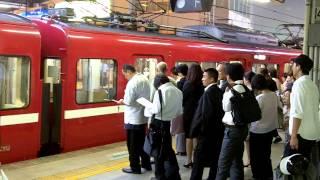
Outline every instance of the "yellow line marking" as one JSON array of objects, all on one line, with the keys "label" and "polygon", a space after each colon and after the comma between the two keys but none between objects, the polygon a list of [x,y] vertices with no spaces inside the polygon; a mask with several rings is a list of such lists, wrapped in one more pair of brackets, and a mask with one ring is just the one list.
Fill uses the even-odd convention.
[{"label": "yellow line marking", "polygon": [[102,165],[102,164],[89,167],[82,168],[65,172],[49,176],[38,178],[38,180],[62,180],[60,179],[67,180],[76,180],[85,178],[100,174],[118,170],[129,165],[129,162],[127,161],[123,162],[120,162],[116,164],[107,166],[108,165]]}]

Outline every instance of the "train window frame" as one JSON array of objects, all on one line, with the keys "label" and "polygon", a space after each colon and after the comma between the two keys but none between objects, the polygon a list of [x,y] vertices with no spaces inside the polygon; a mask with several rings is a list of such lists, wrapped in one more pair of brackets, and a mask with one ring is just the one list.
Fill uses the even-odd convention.
[{"label": "train window frame", "polygon": [[[24,87],[26,87],[26,94],[25,96],[26,100],[24,105],[23,106],[15,107],[2,108],[2,106],[0,103],[0,111],[14,110],[17,109],[27,109],[30,105],[32,100],[31,97],[32,92],[31,91],[31,87],[32,79],[31,75],[32,69],[32,59],[30,56],[12,55],[8,55],[0,54],[0,59],[1,57],[10,58],[20,58],[21,61],[25,60],[26,62],[27,60],[28,68],[26,71],[26,75],[28,75],[27,82],[28,85]],[[20,78],[24,77],[20,71],[21,76]],[[20,82],[20,84],[22,84],[21,82],[26,82],[21,80]],[[20,90],[23,85],[20,85],[20,89],[19,87]],[[20,96],[20,100],[22,97],[23,96]],[[1,92],[2,90],[0,88],[0,90]],[[1,88],[1,84],[0,87]]]},{"label": "train window frame", "polygon": [[[111,103],[114,101],[111,101],[117,97],[118,83],[118,63],[116,59],[112,58],[79,58],[76,65],[76,82],[75,87],[75,100],[76,104],[81,105],[92,104],[107,103]],[[98,101],[93,101],[91,102],[87,100],[82,102],[83,101],[79,101],[78,96],[78,92],[82,89],[78,89],[79,78],[78,75],[78,65],[82,60],[93,61],[111,61],[113,66],[113,72],[111,73],[113,77],[112,79],[113,83],[112,86],[114,87],[110,88],[113,92],[113,96],[111,98],[107,99],[107,97],[102,100]],[[103,86],[98,90],[104,90],[105,95],[107,95],[108,94],[106,90],[105,91]],[[102,79],[100,79],[100,82],[99,87],[101,87],[101,83]],[[102,72],[103,73],[104,72],[100,71],[100,76]],[[94,95],[95,94],[91,95],[94,96]],[[88,93],[90,92],[89,90]]]}]

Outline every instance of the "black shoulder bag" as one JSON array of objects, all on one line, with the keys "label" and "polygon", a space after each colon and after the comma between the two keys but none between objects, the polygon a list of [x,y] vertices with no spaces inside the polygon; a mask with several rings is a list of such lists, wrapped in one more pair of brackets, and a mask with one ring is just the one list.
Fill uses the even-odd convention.
[{"label": "black shoulder bag", "polygon": [[[158,156],[158,152],[156,146],[157,146],[157,142],[156,142],[159,137],[161,137],[161,131],[162,127],[160,130],[156,130],[153,126],[154,121],[156,121],[155,118],[155,114],[153,114],[151,118],[150,126],[148,130],[147,131],[143,148],[146,153],[150,156],[154,157]],[[162,117],[162,103],[163,99],[162,98],[162,94],[161,90],[158,90],[159,97],[161,109],[160,111],[161,113],[161,119]]]}]

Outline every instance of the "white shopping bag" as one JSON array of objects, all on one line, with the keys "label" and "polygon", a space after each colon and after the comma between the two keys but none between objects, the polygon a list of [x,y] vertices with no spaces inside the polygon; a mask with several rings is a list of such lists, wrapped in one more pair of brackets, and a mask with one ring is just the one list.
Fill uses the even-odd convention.
[{"label": "white shopping bag", "polygon": [[8,178],[5,174],[3,170],[1,168],[0,173],[0,180],[8,180]]}]

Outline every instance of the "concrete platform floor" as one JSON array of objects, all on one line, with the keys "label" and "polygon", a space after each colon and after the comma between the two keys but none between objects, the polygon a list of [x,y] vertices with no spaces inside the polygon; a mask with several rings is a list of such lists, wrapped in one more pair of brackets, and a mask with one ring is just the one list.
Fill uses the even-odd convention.
[{"label": "concrete platform floor", "polygon": [[[154,176],[154,172],[146,172],[141,175],[132,175],[123,173],[121,169],[128,166],[128,155],[125,142],[120,142],[114,144],[106,145],[72,152],[25,161],[2,165],[1,167],[10,180],[33,179],[45,180],[50,179],[50,180],[61,179],[78,179],[101,180],[107,179],[108,180],[148,180]],[[283,143],[273,144],[272,149],[272,155],[273,167],[275,167],[278,163],[282,154],[283,147]],[[183,163],[185,162],[185,156],[177,156],[179,162],[181,175],[183,180],[189,179],[191,170],[183,167]],[[251,179],[251,168],[245,168],[245,179]],[[206,169],[204,173],[203,179],[207,178],[208,170]],[[246,153],[244,153],[244,159],[246,159]],[[282,133],[279,134],[283,137]]]}]

